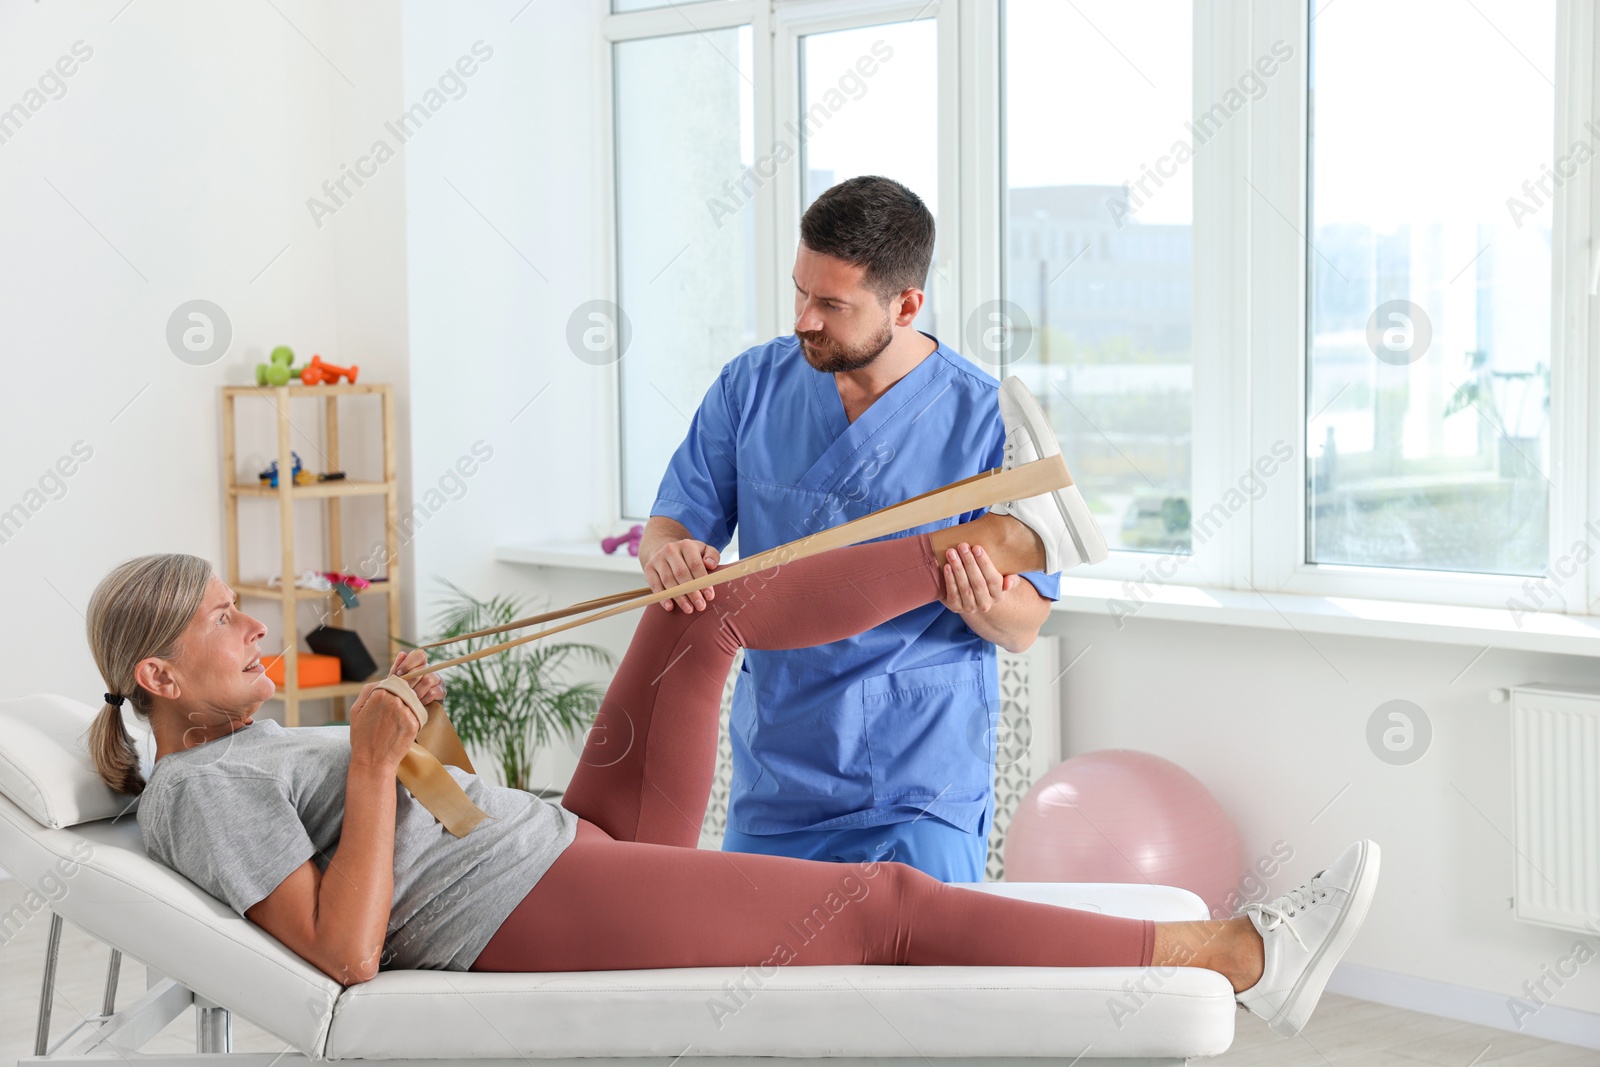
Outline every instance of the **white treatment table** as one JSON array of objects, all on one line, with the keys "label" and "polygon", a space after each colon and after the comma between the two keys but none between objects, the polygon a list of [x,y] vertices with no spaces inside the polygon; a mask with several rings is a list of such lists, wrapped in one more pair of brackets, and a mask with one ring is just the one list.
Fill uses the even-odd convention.
[{"label": "white treatment table", "polygon": [[[713,1058],[721,1065],[826,1058],[837,1064],[928,1060],[941,1064],[1177,1065],[1226,1050],[1233,1038],[1236,1006],[1229,983],[1216,972],[1191,968],[781,967],[768,977],[753,969],[706,968],[490,975],[450,971],[384,971],[370,982],[342,988],[220,901],[145,854],[132,811],[95,777],[82,738],[94,710],[65,697],[43,695],[0,701],[0,866],[38,893],[0,918],[0,933],[51,912],[52,945],[64,919],[113,948],[113,971],[124,953],[162,977],[126,1006],[87,1017],[30,1064],[295,1066],[318,1058],[388,1064],[461,1059],[502,1067],[605,1061],[660,1065]],[[1049,903],[1162,920],[1206,918],[1205,904],[1188,890],[1149,885],[1000,883],[973,887]],[[177,1056],[140,1055],[136,1050],[191,1004],[197,1007],[197,1051]],[[233,1011],[297,1049],[277,1056],[231,1053],[228,1027]],[[54,951],[47,959],[40,1025],[47,1034]]]}]

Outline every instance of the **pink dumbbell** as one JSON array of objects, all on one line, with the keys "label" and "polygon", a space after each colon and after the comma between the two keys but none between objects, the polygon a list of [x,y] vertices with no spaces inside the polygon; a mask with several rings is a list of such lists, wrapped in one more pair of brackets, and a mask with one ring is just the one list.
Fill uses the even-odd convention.
[{"label": "pink dumbbell", "polygon": [[626,534],[613,537],[604,538],[601,543],[603,550],[606,554],[613,554],[617,548],[625,544],[628,546],[630,556],[638,557],[643,531],[643,525],[636,524]]}]

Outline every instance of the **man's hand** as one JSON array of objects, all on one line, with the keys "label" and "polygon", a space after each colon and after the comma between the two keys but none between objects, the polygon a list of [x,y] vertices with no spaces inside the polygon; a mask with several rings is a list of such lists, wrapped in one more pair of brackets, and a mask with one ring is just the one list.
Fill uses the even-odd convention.
[{"label": "man's hand", "polygon": [[[643,566],[651,591],[656,592],[704,576],[717,567],[721,557],[716,549],[700,541],[692,539],[681,539],[664,544]],[[703,589],[662,602],[663,608],[670,611],[676,606],[686,612],[704,610],[715,595],[714,586]]]},{"label": "man's hand", "polygon": [[948,550],[944,570],[945,591],[939,602],[949,610],[962,614],[987,614],[999,601],[1001,596],[1023,579],[1018,575],[1002,575],[982,547],[962,543]]},{"label": "man's hand", "polygon": [[1036,639],[1050,609],[1050,601],[1042,596],[1020,574],[1002,575],[982,547],[961,543],[948,551],[944,569],[945,592],[940,601],[943,606],[960,615],[973,634],[1014,654],[1027,650]]}]

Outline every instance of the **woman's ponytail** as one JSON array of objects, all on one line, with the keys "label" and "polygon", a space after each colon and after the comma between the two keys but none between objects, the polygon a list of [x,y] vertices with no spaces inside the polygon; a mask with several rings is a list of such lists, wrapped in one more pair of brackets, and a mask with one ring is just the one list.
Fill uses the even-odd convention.
[{"label": "woman's ponytail", "polygon": [[108,786],[119,793],[134,795],[142,793],[145,783],[140,764],[140,753],[128,731],[122,717],[119,700],[117,704],[106,702],[90,727],[89,746],[97,771]]}]

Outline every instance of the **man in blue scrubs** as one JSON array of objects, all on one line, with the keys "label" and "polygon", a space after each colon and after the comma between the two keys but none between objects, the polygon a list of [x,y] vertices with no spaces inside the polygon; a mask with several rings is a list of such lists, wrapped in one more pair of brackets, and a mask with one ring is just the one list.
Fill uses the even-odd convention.
[{"label": "man in blue scrubs", "polygon": [[[914,192],[887,178],[861,176],[828,189],[805,211],[794,269],[795,333],[750,349],[723,366],[671,460],[644,532],[639,556],[653,590],[713,571],[737,526],[742,554],[756,553],[1001,465],[1006,437],[997,404],[998,380],[911,324],[921,308],[934,242],[934,219]],[[964,551],[947,561],[945,597],[852,638],[815,648],[746,652],[731,709],[732,787],[724,849],[845,862],[899,860],[947,881],[982,881],[993,809],[993,762],[1000,703],[995,645],[1019,652],[1032,643],[1059,592],[1059,574],[999,575],[989,559]],[[662,604],[664,610],[706,610],[716,591],[711,588]],[[976,511],[898,535],[908,536],[975,518]]]}]

